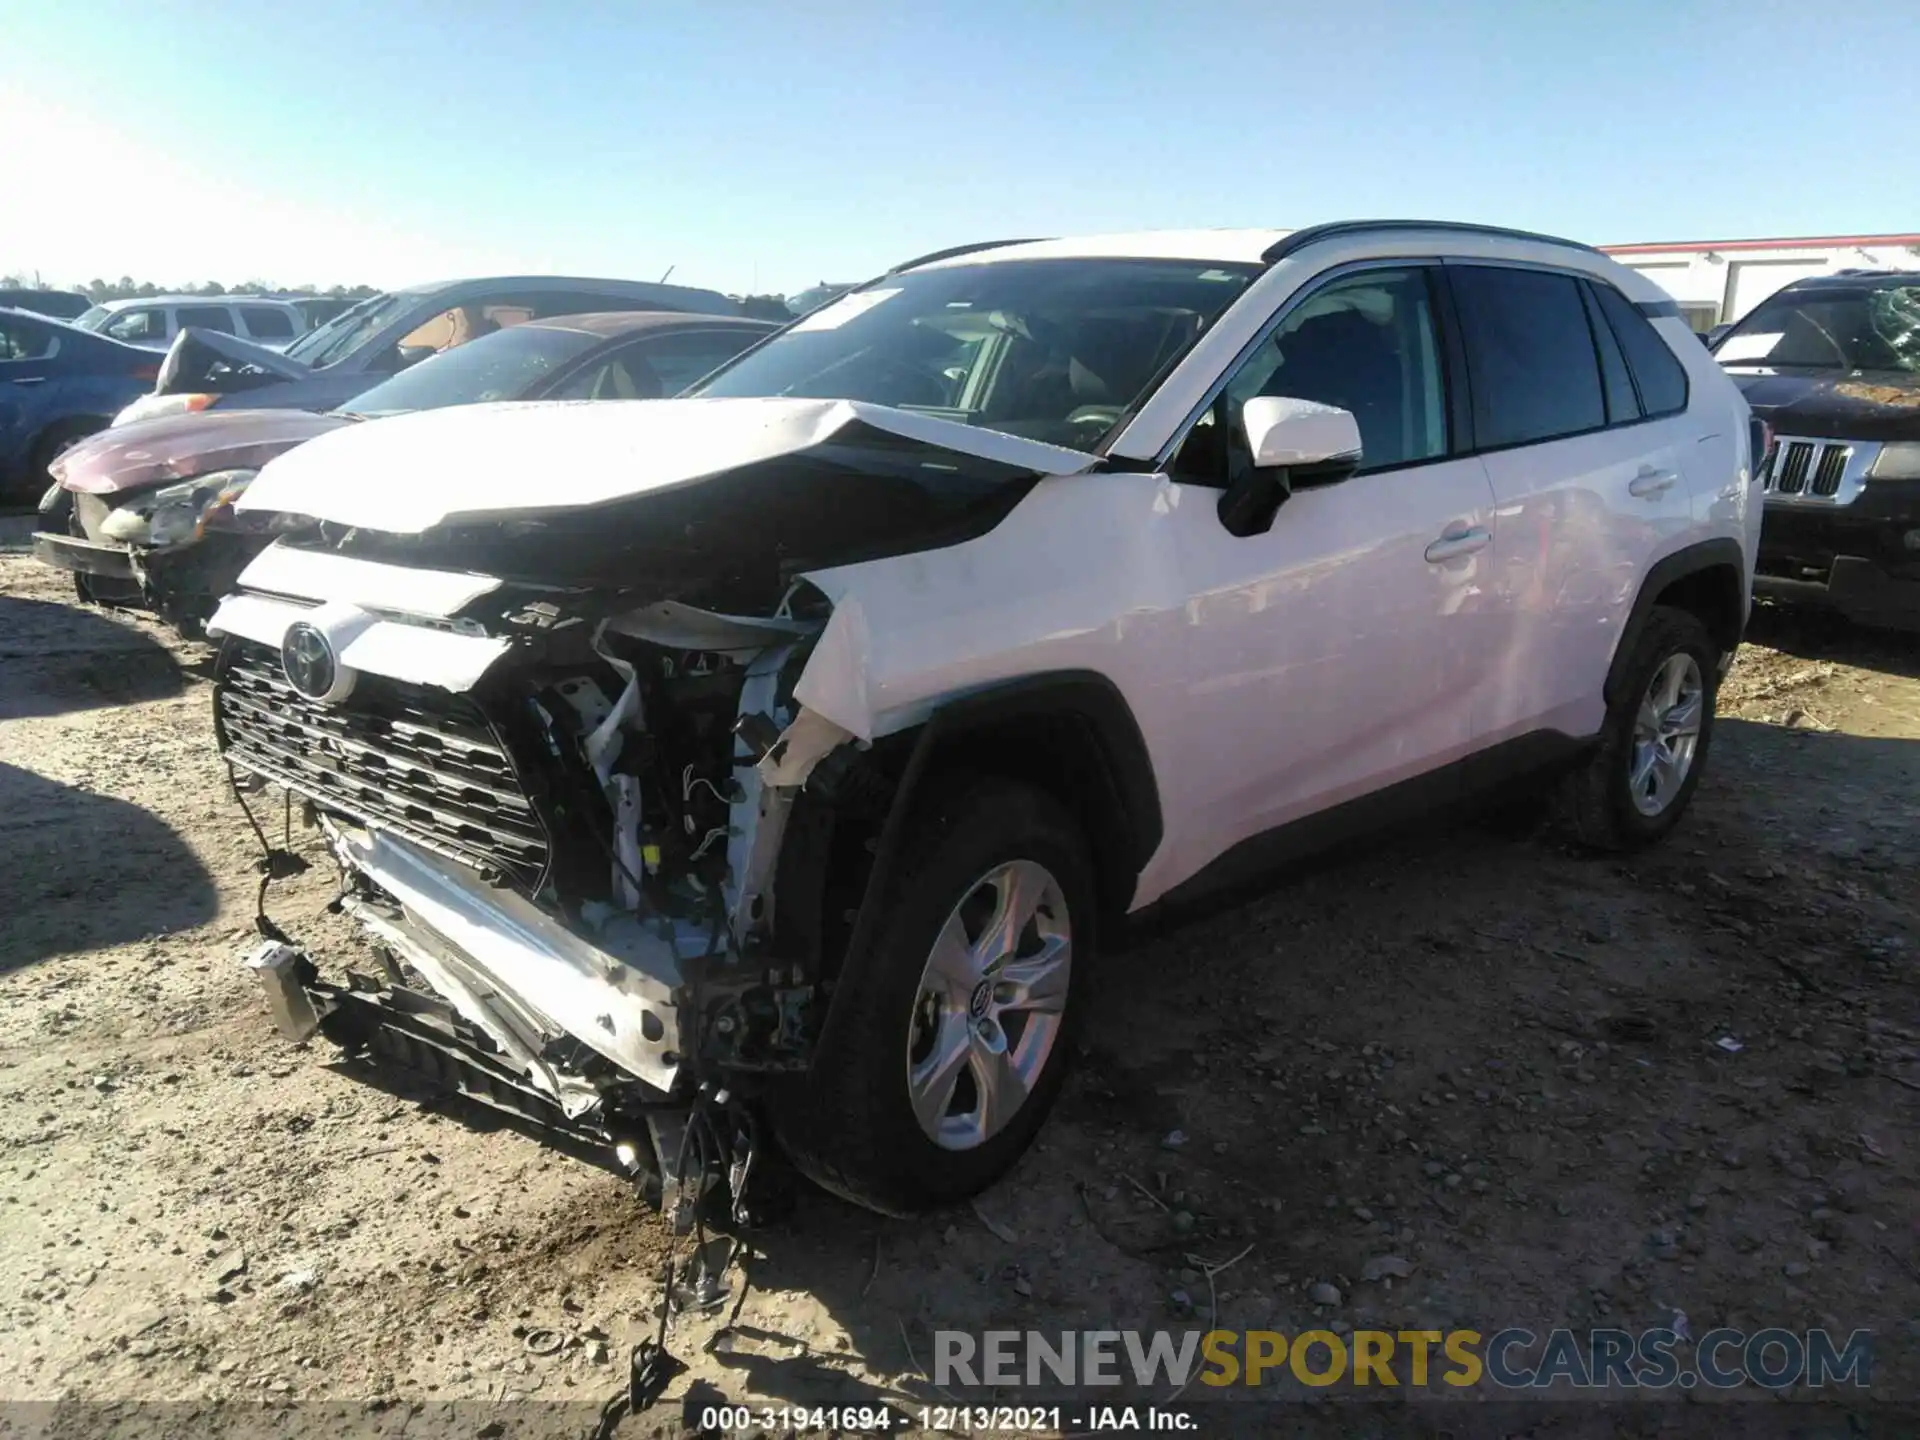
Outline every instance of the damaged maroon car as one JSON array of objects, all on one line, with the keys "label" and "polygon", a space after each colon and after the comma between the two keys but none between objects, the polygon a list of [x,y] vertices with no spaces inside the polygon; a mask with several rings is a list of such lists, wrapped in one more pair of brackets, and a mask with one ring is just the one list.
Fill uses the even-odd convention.
[{"label": "damaged maroon car", "polygon": [[80,597],[97,603],[148,606],[193,638],[249,562],[272,539],[273,522],[257,513],[235,512],[234,504],[266,462],[320,434],[389,415],[490,401],[546,399],[655,399],[675,394],[779,327],[767,322],[732,317],[656,312],[616,312],[532,321],[508,327],[415,365],[325,414],[293,409],[213,410],[165,415],[116,425],[63,453],[51,468],[58,485],[42,505],[43,530],[35,536],[36,555],[42,562],[73,572]]}]

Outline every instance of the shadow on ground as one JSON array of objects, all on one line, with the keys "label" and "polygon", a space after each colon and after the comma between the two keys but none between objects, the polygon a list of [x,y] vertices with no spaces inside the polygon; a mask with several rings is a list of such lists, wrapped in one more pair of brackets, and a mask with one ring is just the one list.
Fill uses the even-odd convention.
[{"label": "shadow on ground", "polygon": [[0,762],[0,853],[34,857],[30,875],[17,864],[4,888],[10,900],[0,931],[0,975],[53,959],[202,925],[217,913],[217,895],[208,873],[189,846],[166,824],[137,805],[51,781],[31,772]]},{"label": "shadow on ground", "polygon": [[146,631],[94,608],[0,595],[0,720],[33,718],[169,698],[182,692],[186,682],[174,655]]},{"label": "shadow on ground", "polygon": [[1756,602],[1745,637],[1748,642],[1767,647],[1811,661],[1830,661],[1912,679],[1920,679],[1920,636],[1866,628],[1828,611]]}]

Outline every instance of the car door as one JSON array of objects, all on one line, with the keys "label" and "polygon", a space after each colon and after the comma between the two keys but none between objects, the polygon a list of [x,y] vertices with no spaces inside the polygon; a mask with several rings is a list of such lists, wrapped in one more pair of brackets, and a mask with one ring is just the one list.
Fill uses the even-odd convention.
[{"label": "car door", "polygon": [[1596,733],[1605,712],[1601,683],[1642,576],[1666,540],[1687,528],[1691,501],[1669,423],[1644,412],[1615,336],[1588,281],[1578,275],[1515,265],[1448,264],[1447,275],[1459,319],[1470,379],[1475,434],[1499,508],[1502,543],[1498,579],[1501,667],[1484,694],[1483,730],[1488,744],[1543,734],[1582,737]]},{"label": "car door", "polygon": [[[1191,734],[1206,738],[1181,760],[1184,865],[1189,872],[1237,842],[1445,766],[1469,753],[1475,742],[1475,695],[1499,663],[1483,644],[1485,574],[1495,543],[1492,493],[1480,461],[1462,452],[1432,268],[1402,262],[1350,268],[1288,303],[1187,436],[1174,458],[1168,504],[1177,521],[1179,579],[1188,596],[1182,678]],[[1365,448],[1359,473],[1340,483],[1296,490],[1265,533],[1236,538],[1217,518],[1220,487],[1230,473],[1240,406],[1255,395],[1282,395],[1337,405],[1356,414]]]},{"label": "car door", "polygon": [[[34,438],[40,433],[58,403],[59,379],[57,372],[58,332],[23,315],[0,315],[0,483],[20,474],[27,462]],[[26,485],[36,483],[43,489],[47,481],[43,476],[27,478]]]}]

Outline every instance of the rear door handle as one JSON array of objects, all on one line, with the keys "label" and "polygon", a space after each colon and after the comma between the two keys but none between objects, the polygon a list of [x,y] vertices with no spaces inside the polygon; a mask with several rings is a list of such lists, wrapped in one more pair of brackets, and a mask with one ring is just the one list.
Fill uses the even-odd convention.
[{"label": "rear door handle", "polygon": [[1461,529],[1451,529],[1425,548],[1424,555],[1427,561],[1437,563],[1474,553],[1486,547],[1492,540],[1491,532],[1481,526]]},{"label": "rear door handle", "polygon": [[14,377],[12,383],[19,385],[33,385],[43,383],[46,377],[42,376],[35,376],[31,377]]},{"label": "rear door handle", "polygon": [[1649,466],[1642,468],[1628,486],[1629,494],[1637,498],[1654,498],[1663,494],[1677,482],[1677,475],[1672,471],[1655,469]]}]

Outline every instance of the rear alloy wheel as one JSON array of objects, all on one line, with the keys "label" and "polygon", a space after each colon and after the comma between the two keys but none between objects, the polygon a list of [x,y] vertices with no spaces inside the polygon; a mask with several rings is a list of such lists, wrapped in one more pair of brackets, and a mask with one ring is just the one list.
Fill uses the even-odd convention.
[{"label": "rear alloy wheel", "polygon": [[1620,683],[1593,756],[1564,782],[1560,811],[1576,839],[1596,849],[1626,850],[1656,841],[1678,822],[1701,778],[1712,739],[1719,651],[1702,620],[1689,612],[1656,606],[1642,628],[1620,674]]},{"label": "rear alloy wheel", "polygon": [[1636,809],[1644,816],[1657,819],[1674,803],[1689,777],[1698,748],[1706,701],[1706,689],[1700,666],[1692,655],[1683,650],[1669,655],[1655,672],[1644,694],[1634,722],[1629,788]]},{"label": "rear alloy wheel", "polygon": [[873,944],[849,958],[833,989],[833,1034],[804,1076],[772,1088],[767,1103],[781,1143],[802,1170],[828,1189],[883,1213],[905,1214],[961,1200],[989,1186],[1019,1158],[1039,1129],[1062,1083],[1084,1002],[1094,927],[1094,890],[1086,843],[1073,819],[1049,795],[1013,781],[975,777],[938,784],[916,807]]}]

